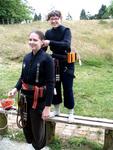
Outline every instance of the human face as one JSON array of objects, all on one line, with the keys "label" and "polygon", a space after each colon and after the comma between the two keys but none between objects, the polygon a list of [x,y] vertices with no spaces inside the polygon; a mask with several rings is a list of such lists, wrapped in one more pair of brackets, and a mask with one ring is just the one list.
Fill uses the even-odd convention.
[{"label": "human face", "polygon": [[51,17],[50,17],[49,21],[52,27],[56,28],[57,27],[60,25],[61,25],[61,17],[55,16]]},{"label": "human face", "polygon": [[41,48],[43,43],[42,42],[42,41],[39,37],[39,35],[33,32],[29,35],[29,45],[33,52],[33,54],[36,54],[39,49]]}]

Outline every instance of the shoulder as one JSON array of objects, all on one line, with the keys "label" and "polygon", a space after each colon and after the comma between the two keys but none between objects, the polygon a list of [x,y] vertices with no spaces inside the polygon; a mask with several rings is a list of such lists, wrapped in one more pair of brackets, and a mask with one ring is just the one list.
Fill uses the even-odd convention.
[{"label": "shoulder", "polygon": [[52,30],[53,29],[48,29],[45,33],[45,35],[51,32]]},{"label": "shoulder", "polygon": [[24,60],[30,59],[31,56],[31,52],[29,53],[24,56]]},{"label": "shoulder", "polygon": [[46,62],[52,62],[53,60],[52,56],[46,52],[44,50],[43,53],[43,58],[46,58],[44,59],[45,61]]},{"label": "shoulder", "polygon": [[61,26],[62,30],[70,30],[70,28],[66,26],[62,25]]},{"label": "shoulder", "polygon": [[52,59],[52,57],[49,53],[45,52],[44,51],[45,55],[45,58],[48,59]]},{"label": "shoulder", "polygon": [[71,32],[70,28],[65,26],[61,25],[61,29],[63,32],[64,33],[70,33]]}]

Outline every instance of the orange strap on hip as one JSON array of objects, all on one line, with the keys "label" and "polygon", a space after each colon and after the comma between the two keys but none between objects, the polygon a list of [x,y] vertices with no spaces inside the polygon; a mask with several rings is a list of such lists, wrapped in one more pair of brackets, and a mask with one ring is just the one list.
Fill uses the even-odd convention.
[{"label": "orange strap on hip", "polygon": [[44,88],[42,87],[35,86],[24,83],[22,83],[22,89],[27,90],[33,90],[34,92],[34,98],[32,108],[35,109],[36,109],[36,108],[38,105],[38,99],[42,97],[43,97],[43,92]]},{"label": "orange strap on hip", "polygon": [[36,85],[34,88],[34,98],[32,108],[35,109],[36,109],[36,108],[38,104],[39,93],[39,89]]},{"label": "orange strap on hip", "polygon": [[72,63],[76,61],[77,57],[77,56],[76,52],[69,52],[67,55],[67,59],[68,63]]}]

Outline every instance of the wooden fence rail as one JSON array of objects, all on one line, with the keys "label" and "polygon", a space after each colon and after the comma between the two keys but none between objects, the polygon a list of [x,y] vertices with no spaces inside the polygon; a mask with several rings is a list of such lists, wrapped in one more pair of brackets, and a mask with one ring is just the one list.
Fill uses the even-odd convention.
[{"label": "wooden fence rail", "polygon": [[[61,114],[58,116],[52,117],[47,120],[47,137],[48,143],[52,140],[55,135],[55,127],[57,122],[69,124],[84,126],[88,126],[93,127],[101,128],[105,129],[104,143],[103,150],[113,150],[113,120],[104,118],[89,117],[79,116],[75,115],[74,118],[73,122],[69,123],[68,120],[68,115],[66,114]],[[14,109],[13,111],[8,111],[5,113],[10,114],[17,115],[17,113]]]}]

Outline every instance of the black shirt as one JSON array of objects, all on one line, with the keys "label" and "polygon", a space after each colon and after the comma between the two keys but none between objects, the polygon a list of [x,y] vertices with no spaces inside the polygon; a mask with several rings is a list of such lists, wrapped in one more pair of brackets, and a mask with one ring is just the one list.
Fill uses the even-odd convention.
[{"label": "black shirt", "polygon": [[[22,85],[22,81],[28,84],[33,85],[42,86],[46,86],[46,106],[50,106],[52,100],[54,87],[54,69],[52,57],[43,50],[41,48],[34,56],[32,52],[28,54],[24,57],[22,68],[22,70],[20,78],[17,83],[15,87],[19,90],[21,89]],[[37,65],[38,63],[39,67],[38,82],[37,80]]]},{"label": "black shirt", "polygon": [[67,54],[68,50],[69,52],[71,48],[70,49],[71,45],[71,33],[70,29],[65,27],[61,25],[56,28],[53,28],[46,31],[45,36],[47,40],[50,40],[50,44],[49,44],[51,52],[52,50],[54,54],[59,54],[63,55]]}]

